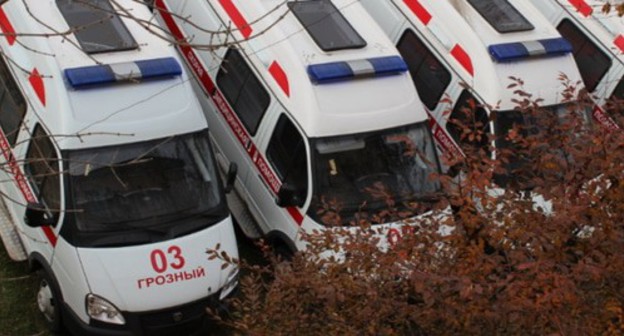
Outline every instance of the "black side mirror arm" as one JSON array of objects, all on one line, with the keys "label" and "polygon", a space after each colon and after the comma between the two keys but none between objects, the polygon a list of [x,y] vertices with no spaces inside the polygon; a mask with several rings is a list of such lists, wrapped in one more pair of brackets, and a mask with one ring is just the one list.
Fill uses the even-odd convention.
[{"label": "black side mirror arm", "polygon": [[225,185],[224,190],[225,193],[229,193],[233,190],[236,179],[238,168],[237,164],[233,162],[231,162],[228,171],[226,175],[226,181]]}]

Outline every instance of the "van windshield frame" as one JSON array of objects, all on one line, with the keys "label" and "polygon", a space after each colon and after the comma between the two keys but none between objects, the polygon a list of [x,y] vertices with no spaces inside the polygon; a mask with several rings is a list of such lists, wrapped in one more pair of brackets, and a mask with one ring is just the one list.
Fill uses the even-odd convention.
[{"label": "van windshield frame", "polygon": [[223,196],[223,190],[211,147],[207,130],[154,140],[96,148],[65,151],[67,180],[66,219],[60,234],[75,246],[93,247],[132,246],[163,241],[195,232],[219,223],[229,215]]}]

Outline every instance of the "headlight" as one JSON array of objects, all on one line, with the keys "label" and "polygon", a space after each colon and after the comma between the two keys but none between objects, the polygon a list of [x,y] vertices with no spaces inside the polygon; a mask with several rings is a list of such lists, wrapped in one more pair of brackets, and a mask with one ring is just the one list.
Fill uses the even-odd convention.
[{"label": "headlight", "polygon": [[123,325],[125,324],[125,320],[123,316],[115,306],[111,303],[105,299],[93,294],[88,294],[86,298],[86,310],[89,317],[93,319],[112,324]]},{"label": "headlight", "polygon": [[232,291],[238,284],[238,278],[239,270],[238,266],[234,266],[230,271],[224,286],[222,287],[221,292],[219,298],[221,300],[228,296]]}]

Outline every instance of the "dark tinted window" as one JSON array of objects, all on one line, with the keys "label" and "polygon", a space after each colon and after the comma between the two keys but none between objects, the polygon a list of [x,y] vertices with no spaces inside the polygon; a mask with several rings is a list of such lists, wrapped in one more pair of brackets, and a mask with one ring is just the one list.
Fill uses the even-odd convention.
[{"label": "dark tinted window", "polygon": [[26,112],[26,102],[10,72],[4,59],[0,59],[0,126],[2,130],[7,138],[10,145],[14,147],[20,126]]},{"label": "dark tinted window", "polygon": [[27,152],[26,161],[24,165],[25,172],[33,188],[37,200],[49,210],[49,213],[57,219],[60,211],[60,177],[59,160],[51,139],[41,126],[37,125],[32,135],[32,139]]},{"label": "dark tinted window", "polygon": [[487,149],[489,142],[488,136],[490,133],[490,125],[487,113],[483,107],[469,91],[464,90],[457,101],[446,125],[446,129],[456,142],[461,144]]},{"label": "dark tinted window", "polygon": [[614,91],[612,94],[611,99],[624,100],[624,76],[619,82]]},{"label": "dark tinted window", "polygon": [[217,84],[228,102],[249,132],[254,135],[257,130],[260,121],[270,102],[270,96],[266,90],[247,64],[238,50],[234,49],[229,49],[225,57],[220,70],[217,75]]},{"label": "dark tinted window", "polygon": [[331,51],[344,49],[359,48],[366,46],[366,42],[361,37],[333,4],[330,0],[316,0],[312,1],[300,1],[288,3],[288,6],[320,48],[325,51]]},{"label": "dark tinted window", "polygon": [[523,15],[506,0],[467,0],[481,15],[488,23],[500,33],[514,32],[531,30],[535,28]]},{"label": "dark tinted window", "polygon": [[593,42],[586,37],[584,33],[577,28],[571,21],[564,19],[557,28],[561,35],[571,43],[573,48],[574,57],[586,87],[590,92],[594,90],[611,65],[611,61],[606,54],[599,49]]},{"label": "dark tinted window", "polygon": [[137,48],[138,46],[134,39],[113,8],[109,0],[57,0],[56,2],[58,7],[77,39],[84,51],[91,54],[95,53],[117,51],[133,49]]},{"label": "dark tinted window", "polygon": [[307,195],[307,168],[306,151],[303,138],[292,122],[285,116],[285,115],[281,115],[270,141],[267,151],[267,157],[281,180],[292,185],[303,195]]},{"label": "dark tinted window", "polygon": [[401,38],[398,44],[398,49],[408,66],[412,78],[419,95],[424,104],[431,110],[436,107],[442,95],[449,84],[451,79],[450,73],[426,47],[411,30],[407,30]]}]

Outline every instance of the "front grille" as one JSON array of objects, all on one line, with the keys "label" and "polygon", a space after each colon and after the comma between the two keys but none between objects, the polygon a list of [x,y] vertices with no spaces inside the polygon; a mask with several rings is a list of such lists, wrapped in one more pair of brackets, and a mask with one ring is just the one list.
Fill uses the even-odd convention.
[{"label": "front grille", "polygon": [[200,332],[205,324],[207,316],[206,311],[206,307],[210,305],[211,299],[205,299],[200,301],[161,311],[147,313],[139,315],[139,319],[141,327],[145,335],[156,336],[185,336]]},{"label": "front grille", "polygon": [[225,313],[227,310],[225,305],[219,300],[220,290],[210,296],[200,300],[176,307],[155,311],[137,313],[133,312],[122,312],[126,321],[126,325],[114,325],[91,319],[88,326],[102,331],[104,335],[109,332],[122,334],[130,334],[140,336],[176,336],[207,335],[213,333],[218,335],[227,334],[227,332],[217,325],[211,322],[206,312],[207,307],[215,308],[218,312]]}]

